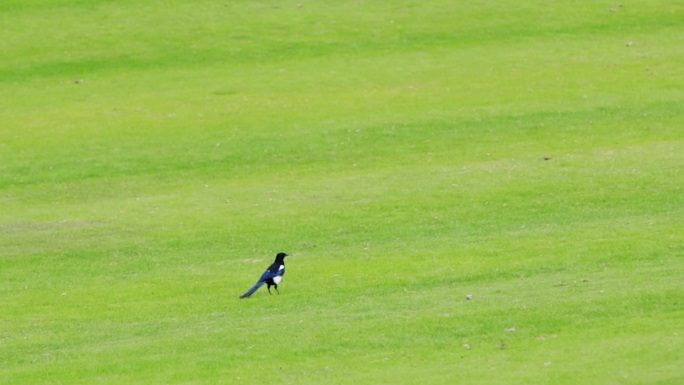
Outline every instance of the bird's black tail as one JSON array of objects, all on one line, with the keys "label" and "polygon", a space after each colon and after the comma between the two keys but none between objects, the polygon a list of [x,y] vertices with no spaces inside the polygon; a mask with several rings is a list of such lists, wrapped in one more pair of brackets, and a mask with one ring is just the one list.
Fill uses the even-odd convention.
[{"label": "bird's black tail", "polygon": [[248,291],[239,297],[242,298],[246,298],[250,296],[260,288],[264,283],[264,281],[259,281]]}]

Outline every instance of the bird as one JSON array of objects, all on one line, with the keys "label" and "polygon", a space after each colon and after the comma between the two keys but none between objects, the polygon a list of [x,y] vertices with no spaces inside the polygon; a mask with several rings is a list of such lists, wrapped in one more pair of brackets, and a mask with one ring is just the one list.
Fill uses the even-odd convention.
[{"label": "bird", "polygon": [[269,294],[271,294],[270,286],[274,286],[277,293],[279,294],[278,285],[282,280],[285,270],[284,258],[289,255],[283,252],[279,252],[276,256],[274,261],[262,275],[254,286],[240,297],[241,299],[250,297],[255,292],[266,283]]}]

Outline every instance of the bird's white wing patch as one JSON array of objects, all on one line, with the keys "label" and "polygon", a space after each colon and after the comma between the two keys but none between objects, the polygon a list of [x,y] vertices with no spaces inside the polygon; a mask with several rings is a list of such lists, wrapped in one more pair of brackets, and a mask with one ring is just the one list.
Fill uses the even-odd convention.
[{"label": "bird's white wing patch", "polygon": [[284,265],[280,265],[278,271],[279,269],[279,271],[284,269],[286,267]]},{"label": "bird's white wing patch", "polygon": [[282,281],[282,276],[277,276],[273,278],[273,282],[277,285],[278,284]]}]

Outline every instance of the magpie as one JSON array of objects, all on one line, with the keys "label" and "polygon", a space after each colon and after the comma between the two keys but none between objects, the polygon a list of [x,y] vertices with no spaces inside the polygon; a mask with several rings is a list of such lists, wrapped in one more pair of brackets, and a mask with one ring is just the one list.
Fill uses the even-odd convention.
[{"label": "magpie", "polygon": [[274,286],[277,293],[279,294],[278,285],[280,283],[285,272],[285,266],[284,259],[288,254],[281,252],[276,255],[275,260],[262,275],[256,284],[239,298],[246,298],[250,296],[260,288],[265,283],[267,286],[269,294],[271,294],[270,287]]}]

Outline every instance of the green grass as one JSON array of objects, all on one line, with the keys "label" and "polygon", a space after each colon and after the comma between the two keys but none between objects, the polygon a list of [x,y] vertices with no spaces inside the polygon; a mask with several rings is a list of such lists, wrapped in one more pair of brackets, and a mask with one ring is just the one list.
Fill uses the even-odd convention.
[{"label": "green grass", "polygon": [[[684,255],[684,83],[683,6],[670,1],[590,2],[585,4],[533,1],[333,2],[4,0],[0,9],[0,384],[163,384],[264,383],[278,377],[281,384],[681,384],[684,380],[682,339]],[[250,300],[238,300],[279,250],[292,254],[279,297],[259,290]]]}]

